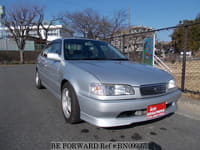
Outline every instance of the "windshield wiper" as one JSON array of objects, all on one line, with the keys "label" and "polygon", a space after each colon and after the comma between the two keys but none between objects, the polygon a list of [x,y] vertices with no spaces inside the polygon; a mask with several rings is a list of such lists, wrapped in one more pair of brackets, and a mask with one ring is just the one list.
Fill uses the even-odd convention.
[{"label": "windshield wiper", "polygon": [[109,60],[113,60],[122,61],[126,61],[130,59],[124,58],[119,58],[117,59],[107,59]]},{"label": "windshield wiper", "polygon": [[117,59],[105,58],[81,58],[79,59],[67,59],[70,60],[111,60],[122,61],[126,61],[130,59],[122,58]]},{"label": "windshield wiper", "polygon": [[108,60],[105,58],[84,58],[81,60]]},{"label": "windshield wiper", "polygon": [[69,60],[107,60],[104,58],[76,58],[74,59],[66,59]]}]

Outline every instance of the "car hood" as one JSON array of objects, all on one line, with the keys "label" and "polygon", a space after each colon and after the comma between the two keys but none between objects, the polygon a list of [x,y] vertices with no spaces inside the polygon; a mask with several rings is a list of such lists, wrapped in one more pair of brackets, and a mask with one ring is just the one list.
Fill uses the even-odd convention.
[{"label": "car hood", "polygon": [[128,84],[134,86],[138,86],[148,84],[163,83],[168,82],[173,77],[166,72],[159,69],[154,68],[150,66],[129,62],[131,61],[73,61],[72,64],[90,73],[103,83],[118,84]]}]

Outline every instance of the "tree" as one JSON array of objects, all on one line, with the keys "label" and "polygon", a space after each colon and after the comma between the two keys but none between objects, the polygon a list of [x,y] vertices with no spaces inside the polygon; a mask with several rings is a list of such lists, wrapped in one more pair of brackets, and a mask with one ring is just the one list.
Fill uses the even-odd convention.
[{"label": "tree", "polygon": [[62,23],[75,33],[78,36],[83,36],[85,38],[94,38],[98,33],[98,26],[100,17],[99,14],[92,9],[85,9],[85,10],[77,12],[71,13],[68,12],[63,15],[62,19]]},{"label": "tree", "polygon": [[[175,29],[171,36],[173,41],[175,42],[176,46],[176,51],[178,51],[179,52],[183,50],[184,40],[184,28],[183,26],[188,24],[197,23],[197,22],[200,23],[200,15],[197,15],[196,19],[194,20],[184,20],[182,24],[180,24],[178,25],[183,27],[177,28]],[[195,51],[200,50],[200,25],[195,25],[188,27],[188,46],[187,44],[188,50],[194,51],[192,52],[197,52]]]},{"label": "tree", "polygon": [[200,21],[200,13],[198,13],[195,19],[196,21]]},{"label": "tree", "polygon": [[113,26],[112,21],[107,17],[102,17],[101,21],[99,21],[99,31],[98,38],[103,40],[107,40],[106,39],[111,37],[112,36],[112,32]]},{"label": "tree", "polygon": [[24,63],[24,56],[23,58],[24,52],[24,48],[27,40],[29,36],[29,32],[30,32],[37,19],[37,14],[35,10],[37,9],[37,6],[28,6],[30,7],[24,6],[17,6],[7,9],[3,22],[4,26],[8,28],[9,32],[10,32],[12,37],[15,41],[18,47],[20,54],[20,63]]},{"label": "tree", "polygon": [[112,19],[112,30],[111,37],[114,36],[115,33],[119,31],[123,28],[127,26],[126,24],[127,16],[127,12],[124,10],[122,9],[114,13],[114,15]]},{"label": "tree", "polygon": [[119,10],[121,11],[116,12],[112,18],[106,17],[107,16],[102,16],[97,12],[94,10],[90,8],[86,9],[81,11],[69,13],[70,12],[65,13],[62,17],[62,21],[63,25],[68,27],[71,31],[73,31],[75,36],[80,36],[86,38],[95,39],[97,38],[102,39],[106,39],[111,37],[118,31],[122,28],[126,19],[125,11]]},{"label": "tree", "polygon": [[[44,40],[46,42],[47,42],[48,34],[49,31],[51,26],[55,24],[55,22],[59,19],[55,17],[53,17],[49,20],[51,21],[46,22],[44,21],[45,15],[44,17],[44,12],[43,8],[41,8],[37,7],[35,10],[38,16],[38,18],[37,22],[35,22],[36,27],[37,25],[37,32],[39,39]],[[41,29],[44,30],[44,38],[41,33]]]}]

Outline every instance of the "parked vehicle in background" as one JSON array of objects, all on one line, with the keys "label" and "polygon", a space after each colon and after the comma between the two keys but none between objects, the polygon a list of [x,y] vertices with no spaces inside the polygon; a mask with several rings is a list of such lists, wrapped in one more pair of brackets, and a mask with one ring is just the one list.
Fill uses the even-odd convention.
[{"label": "parked vehicle in background", "polygon": [[59,99],[61,99],[61,106],[64,116],[69,123],[75,123],[83,120],[100,127],[109,127],[126,125],[138,122],[145,121],[161,117],[174,112],[177,107],[177,101],[181,94],[181,92],[177,89],[174,78],[168,73],[153,67],[131,62],[119,51],[111,45],[105,42],[101,41],[85,39],[59,39],[48,44],[38,57],[35,80],[37,88],[45,87],[49,90]]}]

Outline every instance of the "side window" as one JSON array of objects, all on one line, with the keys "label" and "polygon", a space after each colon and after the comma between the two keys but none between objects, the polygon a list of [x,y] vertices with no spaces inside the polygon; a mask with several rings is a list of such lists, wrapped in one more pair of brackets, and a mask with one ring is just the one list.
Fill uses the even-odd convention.
[{"label": "side window", "polygon": [[55,41],[57,42],[53,42],[49,51],[51,53],[56,53],[60,55],[61,55],[61,41]]},{"label": "side window", "polygon": [[61,55],[61,41],[60,40],[55,42],[48,44],[50,45],[46,45],[48,46],[42,51],[41,56],[46,57],[47,55],[47,53],[59,53],[57,54]]},{"label": "side window", "polygon": [[47,53],[49,52],[51,48],[51,44],[50,44],[46,46],[46,49],[45,47],[41,53],[41,56],[46,57],[47,57]]}]

